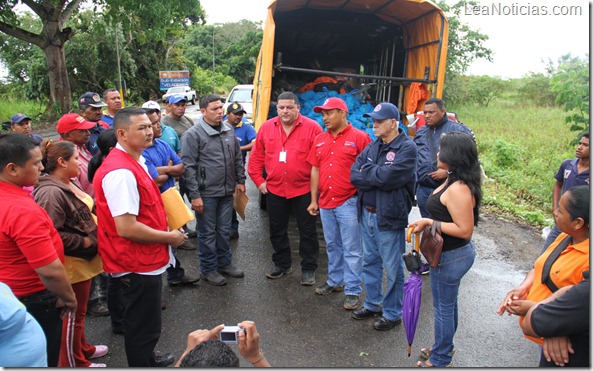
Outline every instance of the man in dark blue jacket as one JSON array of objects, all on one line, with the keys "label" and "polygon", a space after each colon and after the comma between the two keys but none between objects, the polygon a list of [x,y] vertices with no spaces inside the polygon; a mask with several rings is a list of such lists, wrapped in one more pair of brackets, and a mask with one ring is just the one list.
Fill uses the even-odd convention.
[{"label": "man in dark blue jacket", "polygon": [[429,196],[437,187],[443,183],[447,176],[446,170],[437,168],[437,154],[439,150],[440,137],[449,132],[458,131],[466,133],[475,139],[473,134],[465,125],[448,120],[443,100],[436,98],[432,98],[425,101],[424,112],[426,124],[419,129],[415,135],[414,142],[417,146],[418,153],[417,168],[417,177],[418,187],[416,191],[416,197],[419,209],[422,217],[428,217],[428,213],[426,210],[426,202]]},{"label": "man in dark blue jacket", "polygon": [[[416,144],[398,128],[399,112],[396,106],[390,103],[379,103],[372,113],[364,115],[373,118],[373,131],[377,139],[368,145],[357,158],[351,169],[350,181],[358,190],[358,212],[361,223],[361,231],[363,247],[363,280],[366,292],[366,296],[363,307],[354,311],[350,317],[359,320],[380,316],[373,324],[373,328],[380,331],[390,329],[401,323],[404,281],[405,279],[403,255],[405,251],[405,230],[414,195],[417,154]],[[382,290],[383,268],[387,275],[387,286],[385,291]]]}]

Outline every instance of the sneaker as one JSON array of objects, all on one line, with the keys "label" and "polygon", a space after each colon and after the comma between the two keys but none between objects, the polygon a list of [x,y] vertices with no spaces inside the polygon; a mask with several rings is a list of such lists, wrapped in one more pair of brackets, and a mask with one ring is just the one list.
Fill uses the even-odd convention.
[{"label": "sneaker", "polygon": [[195,277],[185,274],[183,274],[183,276],[179,278],[175,279],[168,280],[168,285],[170,286],[191,285],[199,281],[200,279],[199,277]]},{"label": "sneaker", "polygon": [[342,285],[336,286],[338,287],[330,286],[326,281],[325,283],[317,288],[316,287],[315,293],[319,295],[327,295],[333,292],[339,292],[344,290],[344,286]]},{"label": "sneaker", "polygon": [[357,295],[346,295],[345,302],[344,300],[343,308],[347,310],[354,310],[360,307],[360,303],[359,296]]},{"label": "sneaker", "polygon": [[197,249],[197,245],[189,240],[190,239],[186,239],[182,244],[177,247],[177,249],[186,250],[195,250]]},{"label": "sneaker", "polygon": [[272,271],[266,274],[267,278],[272,279],[277,279],[289,274],[292,273],[292,269],[290,267],[285,269],[277,266],[275,266],[272,270]]},{"label": "sneaker", "polygon": [[426,275],[430,273],[430,265],[427,263],[422,263],[422,265],[419,271],[421,275]]},{"label": "sneaker", "polygon": [[93,355],[88,358],[90,359],[99,358],[105,356],[109,351],[108,347],[105,345],[96,345],[95,347],[96,349]]},{"label": "sneaker", "polygon": [[205,274],[203,273],[200,274],[201,279],[212,285],[219,286],[221,286],[226,285],[227,281],[226,280],[221,274],[216,271],[212,271]]},{"label": "sneaker", "polygon": [[373,323],[373,327],[375,330],[382,331],[388,330],[393,328],[397,325],[401,324],[402,320],[400,319],[394,320],[390,320],[382,316]]},{"label": "sneaker", "polygon": [[306,286],[311,286],[315,284],[315,273],[312,271],[305,271],[307,272],[302,272],[302,274],[301,285]]},{"label": "sneaker", "polygon": [[88,366],[91,367],[95,368],[102,367],[107,367],[106,364],[102,363],[92,363]]},{"label": "sneaker", "polygon": [[229,266],[218,268],[218,272],[224,275],[235,278],[240,278],[244,277],[244,271],[233,265],[229,265]]},{"label": "sneaker", "polygon": [[380,316],[382,315],[382,311],[380,310],[376,312],[374,311],[368,310],[367,308],[363,307],[362,308],[354,310],[351,315],[351,318],[358,320],[361,320],[370,318]]},{"label": "sneaker", "polygon": [[101,300],[94,300],[92,304],[88,305],[87,312],[87,314],[94,316],[108,316],[110,313],[105,303]]},{"label": "sneaker", "polygon": [[230,232],[229,238],[230,240],[234,240],[239,238],[239,233],[234,231],[232,232]]}]

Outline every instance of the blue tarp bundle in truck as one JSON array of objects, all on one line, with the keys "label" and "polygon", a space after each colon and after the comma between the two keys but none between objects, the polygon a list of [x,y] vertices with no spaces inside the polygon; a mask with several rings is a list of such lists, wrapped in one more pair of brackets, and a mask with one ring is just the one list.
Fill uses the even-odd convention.
[{"label": "blue tarp bundle in truck", "polygon": [[[300,113],[314,120],[325,130],[326,129],[322,119],[322,115],[313,111],[314,106],[321,106],[328,97],[337,97],[345,101],[349,111],[348,120],[357,129],[367,132],[372,139],[376,138],[373,133],[372,126],[372,119],[368,117],[363,117],[363,114],[373,112],[374,106],[368,103],[362,103],[360,94],[358,90],[353,90],[349,93],[341,94],[335,91],[325,89],[321,92],[316,92],[312,90],[301,93],[296,93],[301,107]],[[276,106],[273,106],[270,117],[277,116]],[[406,134],[408,133],[407,127],[403,126],[400,120],[399,127],[403,129]]]}]

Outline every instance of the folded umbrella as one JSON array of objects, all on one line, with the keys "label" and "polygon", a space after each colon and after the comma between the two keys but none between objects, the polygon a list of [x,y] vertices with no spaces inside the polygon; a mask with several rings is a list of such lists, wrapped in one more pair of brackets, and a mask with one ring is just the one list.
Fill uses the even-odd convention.
[{"label": "folded umbrella", "polygon": [[[422,287],[422,280],[419,271],[413,271],[404,285],[404,298],[402,310],[402,318],[408,342],[408,358],[411,354],[411,348],[414,338],[417,326],[420,311]],[[417,252],[419,248],[419,234],[416,234],[415,245],[414,249]],[[414,228],[409,228],[407,235],[408,242],[411,242],[411,234]]]}]

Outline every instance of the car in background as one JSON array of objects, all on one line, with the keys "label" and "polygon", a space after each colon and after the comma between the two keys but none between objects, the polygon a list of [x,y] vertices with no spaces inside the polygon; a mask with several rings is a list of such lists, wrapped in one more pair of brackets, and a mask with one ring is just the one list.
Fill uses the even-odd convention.
[{"label": "car in background", "polygon": [[179,86],[174,86],[169,88],[162,98],[165,102],[169,97],[173,95],[183,95],[187,101],[193,105],[197,104],[196,103],[196,94],[195,90],[193,90],[188,86],[181,85]]},{"label": "car in background", "polygon": [[226,103],[224,105],[224,109],[225,115],[227,107],[232,103],[236,102],[241,104],[246,112],[244,116],[244,122],[251,124],[253,122],[252,113],[252,100],[254,85],[252,84],[243,84],[241,85],[236,85],[231,91],[226,99]]}]

